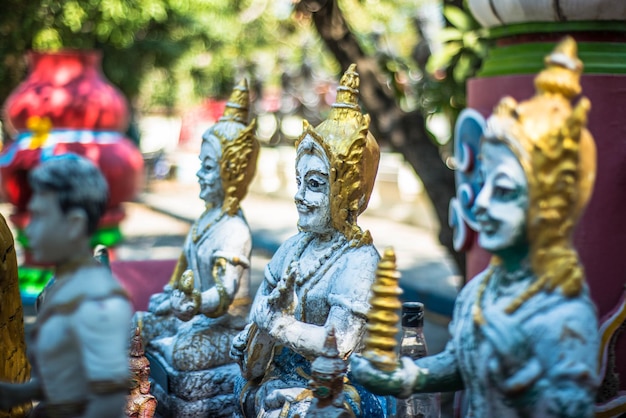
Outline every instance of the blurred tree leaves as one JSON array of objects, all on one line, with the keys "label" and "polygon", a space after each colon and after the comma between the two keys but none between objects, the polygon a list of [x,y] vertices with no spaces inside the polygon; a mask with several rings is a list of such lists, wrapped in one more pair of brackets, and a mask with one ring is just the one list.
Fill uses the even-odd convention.
[{"label": "blurred tree leaves", "polygon": [[64,48],[94,48],[103,50],[103,69],[106,76],[126,94],[136,107],[145,108],[185,106],[207,97],[224,97],[238,78],[245,76],[267,77],[269,82],[280,82],[276,69],[277,61],[302,61],[302,53],[295,45],[307,44],[313,33],[309,26],[295,19],[268,0],[72,0],[60,2],[56,0],[3,0],[0,10],[0,99],[3,103],[9,93],[25,77],[26,67],[24,56],[29,49],[42,50],[56,50]]}]

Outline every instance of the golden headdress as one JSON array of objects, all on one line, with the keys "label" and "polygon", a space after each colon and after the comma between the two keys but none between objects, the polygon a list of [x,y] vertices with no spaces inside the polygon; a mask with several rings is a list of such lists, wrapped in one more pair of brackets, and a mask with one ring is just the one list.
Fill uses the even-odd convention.
[{"label": "golden headdress", "polygon": [[305,120],[303,132],[296,142],[296,148],[307,135],[321,147],[328,158],[330,166],[331,215],[333,226],[344,234],[349,241],[355,246],[372,243],[372,239],[368,231],[363,232],[357,225],[357,217],[366,209],[374,184],[379,162],[380,152],[376,141],[369,131],[370,116],[362,114],[358,101],[360,79],[356,69],[356,64],[352,64],[343,75],[338,88],[336,101],[333,105],[328,118],[315,128]]},{"label": "golden headdress", "polygon": [[222,152],[220,163],[220,174],[225,196],[222,211],[232,216],[238,211],[240,202],[245,196],[255,173],[259,149],[259,143],[255,135],[256,119],[247,125],[249,102],[248,82],[244,79],[234,88],[228,101],[223,116],[203,136],[204,141],[210,135],[217,137],[220,141]]},{"label": "golden headdress", "polygon": [[535,78],[536,95],[530,99],[519,103],[509,97],[502,98],[487,122],[484,140],[505,143],[517,157],[527,177],[529,193],[529,206],[527,216],[527,232],[530,245],[530,257],[531,267],[538,280],[516,301],[506,311],[513,312],[526,300],[541,290],[551,291],[558,287],[568,297],[579,295],[584,283],[584,273],[572,244],[573,229],[590,198],[595,177],[595,144],[586,126],[590,102],[585,96],[573,103],[581,91],[580,80],[583,65],[578,58],[576,42],[570,37],[565,37],[545,59],[546,68]]}]

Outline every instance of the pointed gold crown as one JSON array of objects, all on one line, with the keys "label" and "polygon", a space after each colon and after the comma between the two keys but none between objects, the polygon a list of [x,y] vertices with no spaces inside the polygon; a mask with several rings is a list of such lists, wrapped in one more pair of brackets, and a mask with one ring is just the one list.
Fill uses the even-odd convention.
[{"label": "pointed gold crown", "polygon": [[302,135],[296,142],[296,148],[307,135],[314,140],[324,151],[330,162],[331,216],[334,227],[343,233],[354,246],[371,243],[372,239],[368,231],[363,232],[357,225],[357,218],[366,208],[372,192],[379,162],[380,154],[378,144],[369,131],[370,115],[363,115],[358,104],[359,85],[360,81],[356,68],[356,64],[352,64],[343,75],[338,86],[336,101],[333,105],[328,118],[315,128],[305,121]]},{"label": "pointed gold crown", "polygon": [[398,361],[396,353],[397,342],[395,338],[399,331],[398,326],[400,319],[398,312],[402,306],[399,297],[402,293],[402,289],[398,285],[400,274],[397,270],[395,251],[391,248],[386,248],[378,266],[375,282],[372,287],[371,308],[367,315],[368,321],[363,356],[371,361],[379,370],[390,371],[394,370],[397,366]]},{"label": "pointed gold crown", "polygon": [[247,80],[243,79],[233,90],[227,104],[223,115],[218,121],[204,136],[211,134],[220,139],[222,151],[220,162],[220,169],[221,179],[225,195],[222,211],[232,216],[239,210],[240,201],[244,198],[255,173],[259,149],[259,143],[255,135],[256,119],[246,126],[249,110],[249,96]]},{"label": "pointed gold crown", "polygon": [[565,37],[545,60],[546,67],[535,79],[536,95],[530,99],[519,103],[508,96],[502,99],[487,122],[487,128],[484,135],[486,141],[500,141],[506,144],[518,158],[528,179],[529,207],[527,215],[527,232],[530,245],[531,266],[538,279],[507,311],[513,312],[527,299],[541,290],[551,291],[558,287],[568,296],[578,295],[583,286],[584,275],[571,241],[574,227],[591,195],[595,176],[595,144],[586,126],[590,102],[585,96],[572,103],[581,92],[580,79],[582,64],[578,58],[576,42],[570,37]]}]

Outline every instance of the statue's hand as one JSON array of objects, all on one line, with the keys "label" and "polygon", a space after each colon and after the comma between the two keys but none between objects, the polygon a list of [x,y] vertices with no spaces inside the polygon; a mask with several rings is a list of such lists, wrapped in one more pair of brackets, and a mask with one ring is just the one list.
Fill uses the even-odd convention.
[{"label": "statue's hand", "polygon": [[244,354],[247,347],[249,338],[250,330],[252,324],[247,324],[245,328],[233,338],[231,345],[230,352],[230,357],[234,360],[241,365],[243,360]]},{"label": "statue's hand", "polygon": [[174,315],[183,321],[188,321],[198,314],[200,306],[198,294],[196,293],[188,294],[178,289],[172,291],[170,299],[171,308]]},{"label": "statue's hand", "polygon": [[373,393],[386,396],[390,395],[400,398],[408,398],[413,392],[414,386],[418,378],[422,377],[423,372],[410,358],[406,357],[401,358],[397,368],[391,372],[382,371],[374,367],[370,361],[358,354],[354,354],[350,358],[352,376],[355,381],[361,384],[367,389]]},{"label": "statue's hand", "polygon": [[274,390],[267,395],[264,400],[264,409],[267,411],[276,410],[280,410],[286,402],[294,402],[301,394],[306,388],[300,388],[297,387],[293,388],[278,389]]},{"label": "statue's hand", "polygon": [[296,270],[290,268],[286,277],[281,278],[277,285],[267,297],[268,303],[278,310],[292,312],[296,303],[296,297],[294,287],[295,282]]},{"label": "statue's hand", "polygon": [[148,306],[148,311],[157,315],[165,315],[171,312],[170,297],[171,294],[160,293],[156,293],[158,294],[153,294],[150,298]]},{"label": "statue's hand", "polygon": [[496,308],[485,309],[484,316],[487,322],[480,328],[483,334],[492,347],[496,355],[493,360],[489,363],[489,369],[490,373],[496,380],[509,378],[528,366],[534,355],[529,339],[525,334],[519,322],[507,314]]}]

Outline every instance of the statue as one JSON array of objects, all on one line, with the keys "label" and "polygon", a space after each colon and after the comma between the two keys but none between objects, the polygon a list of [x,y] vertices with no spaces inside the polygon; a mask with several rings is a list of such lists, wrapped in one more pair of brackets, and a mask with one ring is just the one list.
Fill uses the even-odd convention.
[{"label": "statue", "polygon": [[150,371],[150,364],[145,355],[139,327],[135,329],[135,334],[131,340],[130,357],[130,366],[132,387],[127,400],[125,412],[127,417],[132,418],[153,418],[156,411],[157,402],[155,397],[150,394],[150,383],[149,379]]},{"label": "statue", "polygon": [[[244,379],[238,383],[237,392],[246,417],[304,416],[314,397],[308,387],[311,362],[324,353],[324,343],[328,329],[334,328],[340,358],[345,359],[352,353],[360,350],[365,327],[369,296],[379,257],[368,231],[363,232],[357,224],[357,218],[366,208],[373,186],[379,159],[378,145],[368,129],[370,117],[362,114],[357,102],[359,79],[353,64],[341,78],[336,101],[327,120],[314,129],[305,121],[303,133],[297,141],[296,174],[297,192],[294,199],[299,214],[298,225],[299,233],[282,244],[266,267],[264,277],[251,309],[250,323],[233,341],[231,355],[240,362]],[[358,416],[380,417],[380,406],[377,399],[367,392],[357,392],[352,384],[347,383],[344,390],[352,413]]]},{"label": "statue", "polygon": [[594,398],[598,383],[597,364],[599,341],[595,308],[591,300],[571,237],[574,227],[590,197],[595,173],[595,144],[585,127],[589,101],[584,97],[572,102],[581,92],[579,81],[582,66],[576,55],[576,45],[572,38],[565,38],[546,59],[547,68],[534,79],[537,92],[532,99],[519,103],[509,97],[502,99],[488,120],[480,148],[482,185],[473,206],[479,228],[478,243],[493,255],[490,266],[467,284],[457,298],[450,329],[452,337],[443,353],[413,361],[403,357],[395,370],[387,372],[376,369],[365,357],[353,356],[351,363],[354,378],[376,393],[407,397],[414,392],[454,391],[465,388],[469,403],[467,416],[488,417],[594,417]]},{"label": "statue", "polygon": [[48,158],[30,173],[29,180],[34,193],[28,204],[31,219],[25,231],[36,262],[55,265],[54,279],[43,291],[30,347],[33,368],[31,381],[21,384],[0,383],[0,409],[7,409],[14,405],[35,400],[41,400],[33,412],[34,416],[68,417],[121,417],[128,389],[128,370],[127,341],[132,310],[127,294],[108,269],[93,259],[90,240],[106,207],[108,192],[106,181],[95,165],[85,158],[70,154]]},{"label": "statue", "polygon": [[[237,366],[229,356],[231,340],[245,325],[245,317],[250,305],[249,289],[250,281],[251,232],[239,206],[255,173],[259,144],[255,136],[255,121],[247,125],[249,100],[247,83],[244,79],[234,90],[219,121],[204,133],[200,153],[200,168],[197,173],[200,190],[200,198],[206,202],[206,210],[193,225],[187,236],[183,250],[171,279],[162,293],[152,295],[147,312],[136,313],[134,323],[142,323],[141,332],[147,355],[152,364],[152,369],[163,367],[171,382],[156,382],[152,389],[159,401],[159,411],[162,407],[174,414],[177,409],[184,410],[187,416],[205,416],[228,412],[223,399],[208,400],[216,395],[213,388],[203,383],[237,373]],[[224,396],[229,392],[228,385],[221,385],[224,389]]]},{"label": "statue", "polygon": [[309,383],[314,399],[306,415],[309,418],[354,418],[354,414],[350,411],[350,406],[346,403],[343,391],[347,368],[346,361],[340,358],[336,345],[336,341],[334,329],[332,327],[329,331],[324,344],[324,350],[323,354],[315,359],[311,365],[311,379]]},{"label": "statue", "polygon": [[[0,214],[0,252],[2,259],[0,266],[0,301],[0,345],[3,355],[0,365],[0,381],[22,383],[28,380],[30,373],[30,365],[27,358],[24,330],[23,308],[18,281],[18,269],[16,253],[13,235],[4,217]],[[30,404],[17,405],[9,411],[0,411],[0,418],[24,418],[30,410]]]}]

